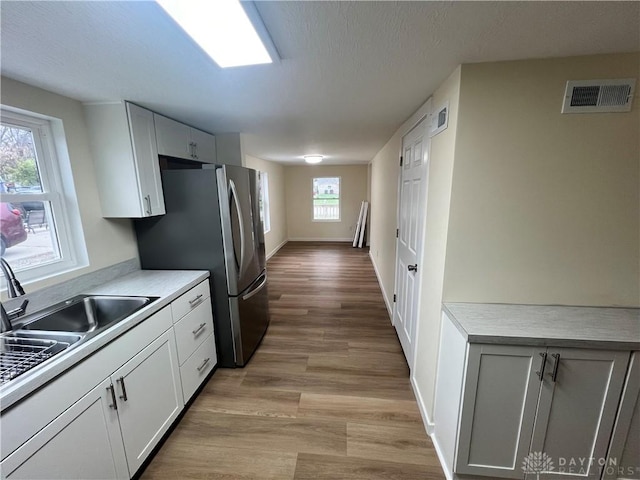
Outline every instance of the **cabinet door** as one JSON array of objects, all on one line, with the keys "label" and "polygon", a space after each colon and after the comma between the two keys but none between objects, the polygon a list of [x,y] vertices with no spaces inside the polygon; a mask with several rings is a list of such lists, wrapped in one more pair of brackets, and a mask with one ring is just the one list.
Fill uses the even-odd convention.
[{"label": "cabinet door", "polygon": [[128,479],[129,475],[119,427],[117,412],[112,406],[112,398],[107,388],[111,386],[111,382],[108,378],[82,398],[2,462],[1,467],[1,477],[13,480],[22,479],[83,479]]},{"label": "cabinet door", "polygon": [[154,114],[155,127],[157,142],[158,154],[179,158],[192,159],[191,137],[190,132],[191,128],[188,126],[160,115]]},{"label": "cabinet door", "polygon": [[634,352],[632,355],[618,412],[613,433],[603,478],[607,480],[640,479],[640,352]]},{"label": "cabinet door", "polygon": [[533,347],[471,344],[469,351],[460,422],[455,472],[459,474],[481,475],[493,477],[520,479],[525,477],[521,468],[522,460],[529,451],[540,385],[539,377],[535,372],[540,369],[545,349]]},{"label": "cabinet door", "polygon": [[112,381],[116,390],[118,399],[118,413],[129,469],[133,476],[145,459],[171,425],[184,406],[173,329],[169,329],[112,375]]},{"label": "cabinet door", "polygon": [[191,141],[195,144],[194,159],[206,163],[215,163],[216,159],[215,148],[216,148],[214,135],[192,128],[191,129]]},{"label": "cabinet door", "polygon": [[153,113],[149,111],[132,104],[127,104],[127,111],[130,129],[132,145],[137,173],[143,216],[150,216],[165,214],[164,201],[157,150]]},{"label": "cabinet door", "polygon": [[543,380],[530,452],[545,454],[553,464],[552,473],[528,472],[527,478],[554,479],[600,478],[600,461],[605,459],[629,359],[629,352],[548,348],[549,364]]}]

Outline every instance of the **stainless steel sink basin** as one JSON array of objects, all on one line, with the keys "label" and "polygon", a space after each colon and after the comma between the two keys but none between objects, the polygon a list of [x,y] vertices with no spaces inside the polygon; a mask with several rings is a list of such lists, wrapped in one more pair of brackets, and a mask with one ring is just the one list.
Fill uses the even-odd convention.
[{"label": "stainless steel sink basin", "polygon": [[57,305],[41,313],[35,319],[27,319],[19,328],[23,330],[33,330],[55,332],[74,332],[87,333],[102,329],[123,320],[155,299],[151,297],[99,296],[79,296]]}]

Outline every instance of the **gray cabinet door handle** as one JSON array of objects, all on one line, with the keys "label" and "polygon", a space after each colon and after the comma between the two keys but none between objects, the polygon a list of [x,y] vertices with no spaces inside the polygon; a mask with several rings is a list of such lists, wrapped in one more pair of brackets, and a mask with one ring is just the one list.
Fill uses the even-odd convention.
[{"label": "gray cabinet door handle", "polygon": [[198,372],[200,372],[206,367],[210,360],[210,358],[206,358],[199,367],[197,367]]},{"label": "gray cabinet door handle", "polygon": [[192,331],[194,337],[199,335],[203,330],[206,326],[206,323],[201,323],[196,329]]},{"label": "gray cabinet door handle", "polygon": [[551,373],[551,377],[553,382],[556,382],[560,360],[560,354],[556,353],[557,354],[551,354],[554,359],[554,363],[553,372]]},{"label": "gray cabinet door handle", "polygon": [[413,265],[408,265],[408,271],[410,271],[417,272],[418,266],[419,265],[415,264]]},{"label": "gray cabinet door handle", "polygon": [[189,303],[191,307],[195,306],[195,304],[199,303],[203,296],[203,294],[199,294],[194,298],[190,300],[189,300],[188,304]]},{"label": "gray cabinet door handle", "polygon": [[542,359],[540,369],[536,373],[539,377],[542,381],[544,374],[547,358],[547,354],[546,352],[538,354],[542,357]]},{"label": "gray cabinet door handle", "polygon": [[125,384],[124,379],[125,378],[121,376],[117,381],[120,382],[122,391],[122,395],[119,396],[122,400],[126,402],[128,399]]},{"label": "gray cabinet door handle", "polygon": [[110,392],[110,397],[111,395],[112,403],[108,405],[110,406],[108,407],[115,409],[113,410],[117,410],[117,403],[115,394],[115,390],[112,384],[110,386],[106,387],[107,392]]},{"label": "gray cabinet door handle", "polygon": [[150,195],[148,195],[144,197],[144,198],[147,207],[146,210],[147,215],[151,215],[152,214],[152,210],[150,198]]}]

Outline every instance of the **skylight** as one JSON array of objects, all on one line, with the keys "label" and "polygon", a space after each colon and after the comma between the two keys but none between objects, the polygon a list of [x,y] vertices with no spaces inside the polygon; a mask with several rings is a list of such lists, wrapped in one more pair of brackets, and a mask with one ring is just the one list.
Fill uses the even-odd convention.
[{"label": "skylight", "polygon": [[244,10],[239,0],[155,0],[207,54],[222,68],[271,63],[272,59]]}]

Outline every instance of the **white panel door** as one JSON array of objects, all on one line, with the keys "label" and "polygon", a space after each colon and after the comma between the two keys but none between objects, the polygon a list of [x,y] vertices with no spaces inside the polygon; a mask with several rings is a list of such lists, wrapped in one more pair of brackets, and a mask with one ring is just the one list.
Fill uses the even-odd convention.
[{"label": "white panel door", "polygon": [[129,469],[132,475],[136,472],[151,451],[171,425],[184,406],[176,349],[174,331],[169,329],[111,376],[118,399],[118,413]]},{"label": "white panel door", "polygon": [[393,322],[409,366],[413,365],[420,277],[421,271],[418,259],[422,248],[423,224],[425,217],[425,205],[428,158],[428,149],[427,120],[423,118],[403,139],[403,152],[400,191],[398,242],[396,265],[396,299]]},{"label": "white panel door", "polygon": [[557,480],[591,478],[600,478],[600,467],[598,461],[606,456],[629,359],[630,352],[548,348],[549,363],[543,379],[530,452],[547,454],[555,467],[548,474],[530,472],[526,479],[550,479]]},{"label": "white panel door", "polygon": [[201,162],[210,163],[215,163],[216,159],[216,152],[215,137],[208,133],[192,128],[190,129],[191,141],[194,145],[194,159]]},{"label": "white panel door", "polygon": [[117,413],[113,406],[113,399],[110,393],[111,382],[108,378],[82,398],[2,462],[0,467],[1,477],[13,480],[22,479],[62,479],[66,480],[113,479],[129,479],[129,474],[121,437]]},{"label": "white panel door", "polygon": [[161,115],[154,114],[155,129],[157,140],[157,146],[158,154],[177,158],[192,159],[193,155],[191,138],[190,127]]}]

